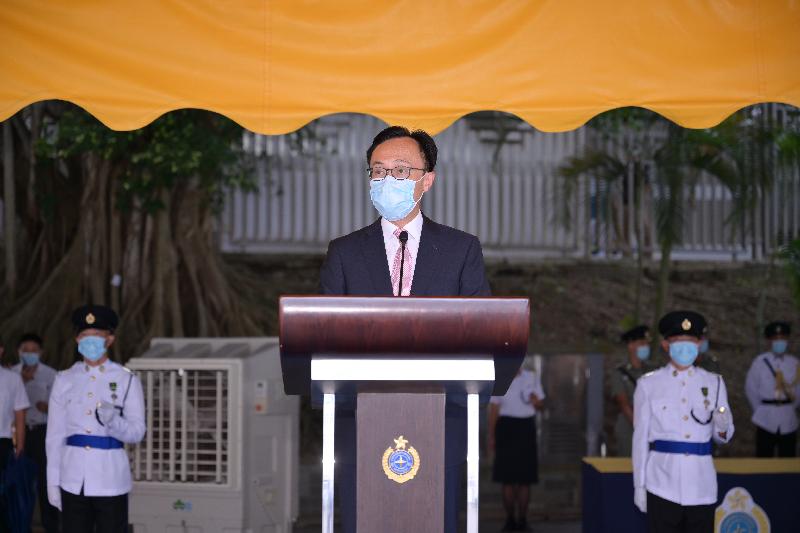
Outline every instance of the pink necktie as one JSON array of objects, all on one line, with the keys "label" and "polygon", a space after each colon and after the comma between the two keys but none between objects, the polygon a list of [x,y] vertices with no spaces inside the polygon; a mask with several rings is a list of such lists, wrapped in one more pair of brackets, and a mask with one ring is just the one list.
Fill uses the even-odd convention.
[{"label": "pink necktie", "polygon": [[[403,265],[403,289],[401,295],[405,296],[409,295],[413,276],[413,269],[411,261],[411,255],[408,247],[406,243]],[[391,278],[393,290],[393,294],[398,295],[398,288],[400,273],[401,256],[403,248],[402,244],[398,242],[399,245],[394,258],[391,274]],[[395,237],[399,239],[402,228],[397,228],[393,233]]]}]

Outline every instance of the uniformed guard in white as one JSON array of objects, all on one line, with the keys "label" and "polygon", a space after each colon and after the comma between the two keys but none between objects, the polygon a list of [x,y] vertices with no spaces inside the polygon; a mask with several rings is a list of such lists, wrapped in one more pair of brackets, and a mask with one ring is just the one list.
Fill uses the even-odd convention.
[{"label": "uniformed guard in white", "polygon": [[765,327],[764,334],[769,343],[770,350],[758,355],[753,362],[747,374],[745,385],[746,395],[753,411],[752,420],[756,427],[756,457],[774,457],[776,447],[780,457],[796,457],[798,421],[796,409],[800,403],[800,366],[797,358],[787,353],[791,332],[790,324],[783,322],[772,322]]},{"label": "uniformed guard in white", "polygon": [[107,351],[114,341],[113,332],[119,320],[113,310],[102,306],[85,306],[74,311],[72,319],[77,336],[78,350],[84,359],[57,375],[50,399],[47,438],[48,469],[47,473],[48,497],[52,505],[62,509],[63,533],[107,532],[122,533],[128,531],[127,496],[132,486],[129,460],[123,444],[140,442],[145,432],[144,402],[141,384],[138,378],[126,368],[109,360]]},{"label": "uniformed guard in white", "polygon": [[[0,366],[0,477],[4,473],[7,463],[16,444],[15,454],[18,458],[23,452],[25,447],[25,411],[29,406],[29,401],[21,377],[16,373]],[[4,498],[0,498],[0,531],[9,531],[8,512]],[[16,443],[12,442],[12,427],[15,428]]]},{"label": "uniformed guard in white", "polygon": [[39,504],[41,523],[46,533],[59,533],[59,511],[48,503],[46,489],[46,456],[45,443],[49,397],[57,373],[56,370],[42,362],[43,340],[35,333],[25,333],[20,339],[17,345],[17,349],[21,362],[12,368],[21,375],[31,406],[25,414],[26,434],[26,445],[25,454],[37,465],[37,479],[41,481],[35,485]]},{"label": "uniformed guard in white", "polygon": [[712,457],[712,442],[725,443],[731,439],[734,429],[725,384],[721,376],[693,366],[701,339],[705,333],[706,321],[702,315],[689,311],[679,311],[666,314],[659,323],[659,331],[663,337],[662,346],[670,355],[671,363],[638,379],[634,399],[633,470],[634,486],[634,503],[646,515],[650,533],[673,532],[711,532],[714,525],[714,510],[717,499],[717,479]]},{"label": "uniformed guard in white", "polygon": [[520,368],[504,396],[493,396],[490,401],[488,412],[487,446],[491,454],[495,452],[492,480],[503,485],[503,501],[507,516],[506,523],[501,531],[530,531],[527,520],[530,495],[530,485],[538,482],[538,458],[536,434],[536,415],[543,409],[545,396],[539,374],[526,369]]}]

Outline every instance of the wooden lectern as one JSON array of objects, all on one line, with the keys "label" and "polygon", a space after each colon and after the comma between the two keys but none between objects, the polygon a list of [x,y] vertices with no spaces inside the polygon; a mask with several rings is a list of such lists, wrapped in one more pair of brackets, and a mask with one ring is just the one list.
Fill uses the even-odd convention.
[{"label": "wooden lectern", "polygon": [[357,525],[359,533],[388,532],[441,533],[444,514],[444,448],[445,402],[447,395],[466,396],[468,425],[467,440],[467,531],[478,532],[478,419],[479,395],[504,395],[527,351],[530,311],[528,298],[464,298],[283,296],[279,304],[281,361],[286,394],[322,396],[323,412],[322,532],[333,533],[334,421],[337,395],[355,397],[357,434]]}]

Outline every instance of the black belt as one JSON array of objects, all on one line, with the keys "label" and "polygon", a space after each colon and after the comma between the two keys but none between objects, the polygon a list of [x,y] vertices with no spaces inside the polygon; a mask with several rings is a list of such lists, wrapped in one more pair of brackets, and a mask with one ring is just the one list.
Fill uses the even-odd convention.
[{"label": "black belt", "polygon": [[765,399],[760,401],[762,404],[771,405],[781,405],[794,403],[789,399],[776,400],[778,399],[773,399],[769,400]]}]

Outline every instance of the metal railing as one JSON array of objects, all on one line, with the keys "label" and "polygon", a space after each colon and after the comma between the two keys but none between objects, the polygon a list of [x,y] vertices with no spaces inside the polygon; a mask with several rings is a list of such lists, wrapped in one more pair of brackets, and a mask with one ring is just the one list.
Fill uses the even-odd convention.
[{"label": "metal railing", "polygon": [[[487,256],[518,258],[553,257],[619,258],[641,252],[652,257],[658,257],[654,206],[659,192],[646,184],[635,191],[632,175],[611,184],[591,177],[579,178],[568,192],[557,169],[571,156],[579,155],[590,142],[599,142],[587,128],[556,134],[540,133],[522,122],[485,115],[464,118],[436,137],[439,148],[436,183],[422,202],[424,212],[435,220],[479,236]],[[373,222],[377,216],[369,201],[364,153],[374,134],[385,126],[381,121],[364,115],[336,115],[317,120],[296,136],[265,136],[247,133],[244,140],[246,150],[255,157],[258,189],[254,192],[231,191],[220,219],[220,245],[224,252],[257,253],[323,252],[330,240]],[[757,200],[754,211],[739,219],[732,219],[733,199],[730,191],[712,176],[702,176],[682,199],[685,221],[681,242],[673,251],[675,259],[718,260],[761,260],[779,245],[800,234],[800,173],[777,171],[773,188]]]}]

